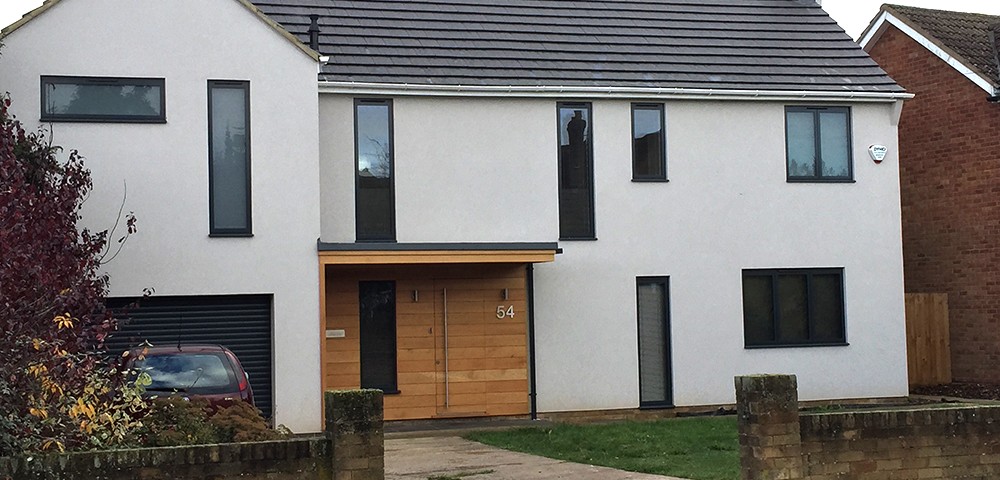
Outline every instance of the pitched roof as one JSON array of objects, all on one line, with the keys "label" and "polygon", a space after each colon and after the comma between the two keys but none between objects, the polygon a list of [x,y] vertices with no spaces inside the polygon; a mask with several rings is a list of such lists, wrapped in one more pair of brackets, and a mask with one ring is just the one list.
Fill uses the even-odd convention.
[{"label": "pitched roof", "polygon": [[322,81],[389,84],[503,86],[628,87],[837,92],[903,92],[902,88],[894,83],[813,0],[300,0],[251,0],[263,11],[308,45],[311,15],[318,15],[320,31],[318,50],[331,58],[319,74]]},{"label": "pitched roof", "polygon": [[[958,67],[965,67],[981,77],[995,88],[1000,86],[1000,67],[997,54],[997,32],[1000,27],[1000,16],[930,9],[898,5],[886,4],[879,15],[862,35],[862,43],[867,48],[876,41],[888,14],[895,18],[888,21],[902,27],[909,27],[912,31],[903,31],[912,37],[922,37],[959,63]],[[950,60],[939,54],[946,61]]]},{"label": "pitched roof", "polygon": [[[235,0],[252,13],[276,32],[290,42],[297,48],[307,55],[318,61],[319,59],[319,54],[300,41],[286,30],[280,25],[268,17],[262,12],[249,0]],[[0,39],[12,33],[46,12],[62,0],[44,0],[40,6],[30,11],[14,22],[0,30]]]}]

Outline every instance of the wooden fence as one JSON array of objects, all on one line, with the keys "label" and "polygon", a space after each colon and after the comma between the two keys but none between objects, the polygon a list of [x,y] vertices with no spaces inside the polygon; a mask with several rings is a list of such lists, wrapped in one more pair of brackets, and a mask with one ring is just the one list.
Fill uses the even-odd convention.
[{"label": "wooden fence", "polygon": [[952,380],[948,300],[947,294],[933,293],[907,293],[905,297],[905,308],[908,364],[908,376],[910,386],[936,385],[950,383]]}]

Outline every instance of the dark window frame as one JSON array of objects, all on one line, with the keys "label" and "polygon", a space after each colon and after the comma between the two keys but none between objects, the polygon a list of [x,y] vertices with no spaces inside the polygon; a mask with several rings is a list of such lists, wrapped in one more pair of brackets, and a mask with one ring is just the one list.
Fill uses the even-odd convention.
[{"label": "dark window frame", "polygon": [[[639,102],[631,104],[630,116],[631,126],[632,175],[632,181],[638,183],[650,182],[651,183],[663,183],[668,182],[667,167],[666,129],[665,112],[665,105],[661,103],[648,103]],[[660,155],[660,169],[662,173],[659,175],[637,175],[636,169],[635,130],[636,126],[635,121],[635,112],[638,110],[655,110],[659,112],[659,117],[661,130]]]},{"label": "dark window frame", "polygon": [[[166,123],[166,83],[165,78],[149,77],[117,77],[42,75],[40,79],[40,121],[46,122],[95,123],[137,123],[158,124]],[[160,114],[155,116],[149,115],[111,115],[89,114],[60,114],[47,112],[45,107],[48,99],[46,84],[96,85],[105,86],[143,85],[156,86],[160,88]]]},{"label": "dark window frame", "polygon": [[[791,183],[854,183],[853,131],[852,112],[851,107],[841,106],[786,106],[784,115],[785,125],[785,150],[786,182]],[[847,176],[823,176],[822,171],[822,148],[820,119],[820,113],[825,111],[835,111],[844,112],[846,117],[847,155],[848,172]],[[790,146],[788,131],[789,123],[789,116],[790,112],[807,112],[813,114],[815,164],[814,168],[815,174],[810,176],[795,176],[791,174],[789,162]]]},{"label": "dark window frame", "polygon": [[[380,389],[385,394],[393,395],[400,394],[398,379],[399,370],[398,331],[399,325],[397,295],[398,295],[398,285],[396,280],[363,280],[358,282],[359,292],[360,296],[361,284],[368,283],[388,283],[392,285],[393,299],[393,328],[390,336],[388,333],[385,337],[391,341],[392,362],[393,368],[391,384],[379,386],[375,385],[364,385],[363,380],[364,376],[359,372],[359,384],[362,389],[369,388]],[[363,348],[365,343],[361,338],[367,331],[363,323],[364,319],[361,313],[360,309],[363,305],[359,301],[359,347]],[[360,356],[360,368],[364,371],[364,353],[359,350]]]},{"label": "dark window frame", "polygon": [[[636,308],[639,385],[640,409],[674,408],[673,392],[672,353],[670,338],[671,315],[670,308],[670,291],[669,276],[641,276],[636,278]],[[663,340],[665,360],[664,379],[666,401],[642,401],[642,348],[641,321],[639,309],[640,300],[639,295],[640,287],[644,285],[657,285],[662,285],[664,293],[663,300],[664,323]]]},{"label": "dark window frame", "polygon": [[[840,280],[840,289],[841,313],[839,327],[844,337],[835,341],[783,341],[777,338],[769,342],[751,343],[747,337],[747,317],[743,313],[744,345],[745,349],[848,346],[848,338],[846,321],[847,311],[845,272],[843,267],[831,267],[829,268],[792,268],[770,269],[744,269],[741,276],[744,281],[748,277],[767,277],[771,278],[772,306],[772,324],[776,338],[780,331],[780,305],[777,279],[783,275],[805,275],[806,279],[807,311],[807,326],[810,338],[814,337],[814,333],[816,328],[812,313],[814,309],[814,299],[812,293],[812,277],[816,275],[838,275]],[[745,298],[741,292],[741,306],[745,305]]]},{"label": "dark window frame", "polygon": [[[384,242],[395,243],[397,234],[396,217],[395,170],[394,107],[392,98],[355,98],[353,104],[353,126],[355,197],[355,237],[357,243],[375,243]],[[388,110],[389,162],[390,191],[391,207],[390,216],[391,232],[390,236],[368,235],[361,235],[357,227],[361,212],[358,200],[358,192],[360,188],[359,162],[358,127],[358,108],[362,105],[385,105]]]},{"label": "dark window frame", "polygon": [[[252,237],[252,155],[251,112],[250,108],[251,102],[250,82],[241,80],[208,80],[208,110],[208,157],[209,191],[209,237]],[[213,134],[212,115],[212,100],[213,92],[215,88],[243,89],[245,94],[246,154],[246,213],[246,228],[219,228],[215,226],[215,213],[214,202],[215,196],[213,168],[214,163],[212,143]]]},{"label": "dark window frame", "polygon": [[563,101],[556,103],[556,138],[558,169],[558,212],[561,219],[563,200],[563,183],[561,145],[561,110],[567,108],[586,109],[588,113],[589,125],[587,126],[589,134],[588,149],[590,208],[590,231],[584,235],[567,235],[562,231],[560,219],[559,240],[564,241],[596,241],[596,213],[595,180],[594,176],[595,164],[593,150],[594,129],[593,122],[593,110],[591,102],[583,102]]}]

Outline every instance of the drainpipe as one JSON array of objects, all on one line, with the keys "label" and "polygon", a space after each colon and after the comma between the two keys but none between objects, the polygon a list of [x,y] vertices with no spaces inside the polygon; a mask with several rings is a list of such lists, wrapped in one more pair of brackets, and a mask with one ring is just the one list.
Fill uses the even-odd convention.
[{"label": "drainpipe", "polygon": [[534,315],[534,293],[533,264],[529,263],[527,266],[527,293],[528,315],[529,355],[529,388],[530,410],[530,416],[532,420],[538,420],[537,411],[536,372],[535,364],[536,352],[535,346]]}]

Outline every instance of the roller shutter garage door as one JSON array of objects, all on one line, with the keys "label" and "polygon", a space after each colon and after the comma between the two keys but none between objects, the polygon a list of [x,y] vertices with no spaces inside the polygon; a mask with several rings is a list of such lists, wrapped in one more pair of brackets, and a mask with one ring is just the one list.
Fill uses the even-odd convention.
[{"label": "roller shutter garage door", "polygon": [[181,343],[202,343],[221,344],[234,352],[249,375],[256,405],[268,419],[272,417],[273,409],[272,295],[227,295],[223,296],[150,297],[146,298],[114,298],[108,300],[108,307],[119,311],[119,330],[107,342],[109,352],[122,352],[144,341],[159,346]]}]

